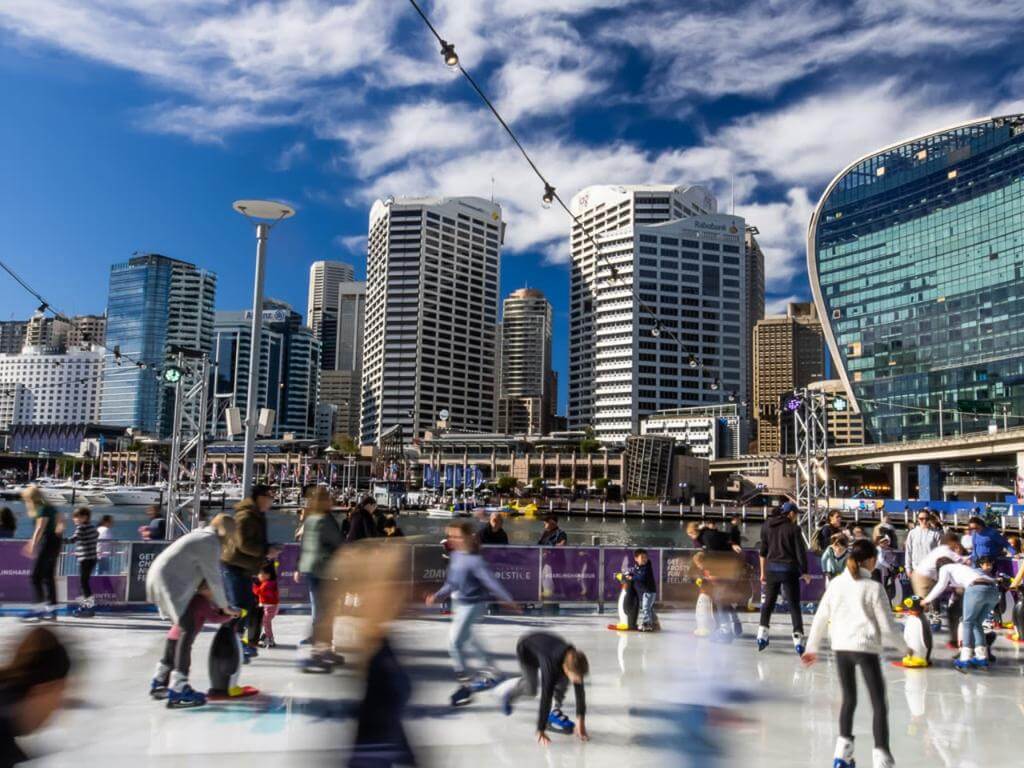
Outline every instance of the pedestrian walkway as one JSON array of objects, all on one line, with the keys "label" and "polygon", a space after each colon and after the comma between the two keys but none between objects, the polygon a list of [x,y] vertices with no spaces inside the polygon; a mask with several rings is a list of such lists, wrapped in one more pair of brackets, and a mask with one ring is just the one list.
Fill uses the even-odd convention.
[{"label": "pedestrian walkway", "polygon": [[[515,639],[526,630],[544,629],[562,634],[588,653],[592,671],[587,691],[589,744],[555,734],[547,752],[533,742],[537,700],[523,700],[510,718],[499,713],[492,693],[480,694],[467,708],[451,709],[447,700],[455,688],[446,651],[447,620],[437,615],[400,622],[395,639],[415,684],[406,728],[422,766],[556,766],[620,768],[625,765],[706,766],[830,766],[836,732],[837,686],[829,655],[811,671],[801,668],[780,619],[768,650],[758,655],[752,642],[754,615],[746,615],[746,638],[726,647],[692,637],[693,622],[683,613],[666,613],[660,634],[617,633],[605,629],[608,616],[492,617],[477,629],[508,673],[515,673]],[[224,766],[226,757],[254,760],[264,767],[343,765],[355,730],[351,711],[363,693],[352,665],[327,676],[302,674],[296,667],[297,641],[306,631],[309,617],[283,615],[275,624],[279,644],[244,669],[242,682],[262,689],[259,698],[171,712],[147,696],[149,679],[167,627],[155,615],[110,615],[90,620],[60,620],[85,668],[69,705],[42,733],[22,742],[46,766]],[[887,667],[894,754],[900,768],[1012,764],[1016,758],[1024,709],[1024,648],[1000,638],[995,649],[1001,661],[991,672],[960,676],[945,663],[951,652],[939,649],[942,666],[925,671]],[[870,708],[866,702],[857,712],[858,761],[870,765]],[[206,687],[206,654],[214,632],[205,631],[195,645],[193,683]],[[10,642],[22,628],[14,619],[0,619],[0,638]],[[571,691],[565,709],[572,717]]]}]

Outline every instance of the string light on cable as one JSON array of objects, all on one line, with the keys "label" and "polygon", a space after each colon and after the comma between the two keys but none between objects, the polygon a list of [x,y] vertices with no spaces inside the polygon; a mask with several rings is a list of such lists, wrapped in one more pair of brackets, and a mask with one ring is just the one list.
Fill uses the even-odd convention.
[{"label": "string light on cable", "polygon": [[650,332],[652,337],[657,338],[661,336],[661,330],[660,323],[655,323]]},{"label": "string light on cable", "polygon": [[542,199],[543,208],[550,208],[555,199],[556,191],[554,187],[549,184],[545,184],[545,190]]},{"label": "string light on cable", "polygon": [[441,54],[444,61],[447,66],[454,68],[459,65],[459,59],[455,49],[454,45],[446,41],[442,40],[441,43]]}]

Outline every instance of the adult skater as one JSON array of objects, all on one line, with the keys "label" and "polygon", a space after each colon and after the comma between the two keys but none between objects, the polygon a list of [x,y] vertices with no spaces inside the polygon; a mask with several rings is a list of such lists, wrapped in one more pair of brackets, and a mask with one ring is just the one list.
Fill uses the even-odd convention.
[{"label": "adult skater", "polygon": [[934,582],[928,580],[926,574],[917,572],[920,564],[928,554],[939,545],[941,538],[941,533],[931,527],[931,513],[926,509],[920,509],[917,514],[917,525],[908,532],[905,542],[905,570],[909,575],[914,593],[920,596],[927,594]]},{"label": "adult skater", "polygon": [[536,733],[537,742],[545,747],[551,742],[546,732],[549,724],[561,730],[567,730],[571,723],[561,709],[569,683],[573,684],[577,720],[572,729],[583,742],[589,739],[585,723],[586,709],[584,679],[589,672],[589,661],[584,653],[558,635],[544,632],[534,632],[525,635],[518,640],[516,652],[522,676],[507,681],[499,687],[498,694],[504,714],[511,715],[515,701],[522,696],[532,697],[540,691],[540,697]]},{"label": "adult skater", "polygon": [[835,655],[842,695],[838,733],[833,768],[851,768],[854,764],[853,719],[857,701],[856,667],[860,667],[873,706],[873,768],[889,768],[895,764],[890,751],[887,703],[880,658],[886,642],[899,650],[906,647],[883,588],[870,577],[876,566],[877,549],[871,541],[863,539],[851,543],[846,563],[846,571],[830,582],[814,617],[802,663],[809,667],[817,661],[818,651],[826,632]]},{"label": "adult skater", "polygon": [[977,565],[982,558],[990,558],[995,559],[1002,556],[1010,547],[1008,542],[998,529],[987,524],[984,519],[975,515],[968,520],[968,532],[970,536],[970,544],[972,564]]},{"label": "adult skater", "polygon": [[803,622],[800,603],[800,578],[810,584],[806,548],[801,530],[797,523],[797,508],[793,503],[787,502],[776,510],[762,528],[759,552],[760,568],[760,581],[764,588],[765,597],[762,603],[757,638],[758,651],[768,647],[770,620],[781,590],[789,605],[792,624],[794,646],[798,654],[802,655],[804,648]]},{"label": "adult skater", "polygon": [[327,568],[332,557],[343,541],[341,529],[332,511],[332,498],[326,489],[318,487],[312,489],[307,496],[303,520],[300,556],[297,572],[305,578],[309,592],[312,617],[312,630],[310,638],[313,646],[312,654],[305,664],[305,670],[312,672],[329,672],[336,663],[343,663],[344,658],[334,653],[330,611],[325,610],[324,584]]},{"label": "adult skater", "polygon": [[229,603],[245,612],[235,626],[243,642],[243,654],[247,660],[258,655],[257,644],[260,635],[261,623],[256,597],[252,589],[254,580],[263,564],[279,554],[279,548],[271,546],[268,541],[266,514],[272,505],[273,497],[270,488],[264,485],[256,485],[248,498],[244,499],[236,505],[234,519],[236,524],[233,534],[226,540],[221,559],[224,583]]},{"label": "adult skater", "polygon": [[[167,690],[168,708],[201,706],[206,703],[205,695],[193,689],[189,684],[192,645],[200,628],[196,613],[210,603],[225,613],[238,614],[231,605],[226,594],[221,561],[222,548],[235,532],[236,522],[229,515],[216,515],[206,529],[192,532],[178,539],[158,555],[149,567],[146,578],[147,600],[156,604],[162,614],[180,628],[173,652],[173,659],[164,657],[158,664],[151,686],[151,694],[158,695]],[[209,593],[208,599],[199,593],[204,587]]]},{"label": "adult skater", "polygon": [[425,598],[428,606],[452,596],[452,618],[449,639],[449,651],[457,681],[468,682],[473,676],[467,671],[465,653],[467,647],[473,648],[482,665],[481,673],[492,680],[499,678],[493,657],[473,633],[473,626],[486,612],[490,599],[497,598],[514,610],[519,610],[508,591],[497,581],[479,553],[479,542],[475,535],[473,522],[466,521],[448,526],[446,534],[451,551],[445,584],[435,593]]},{"label": "adult skater", "polygon": [[23,491],[22,496],[29,516],[36,520],[32,536],[23,549],[25,557],[34,558],[31,577],[35,600],[35,607],[23,620],[30,621],[46,618],[56,619],[57,613],[56,584],[55,574],[61,549],[64,526],[63,514],[46,503],[38,486],[33,485]]},{"label": "adult skater", "polygon": [[[960,657],[954,660],[954,667],[964,673],[971,667],[988,668],[988,648],[982,623],[999,602],[999,590],[993,574],[995,559],[986,556],[979,559],[977,568],[943,558],[938,561],[938,581],[922,602],[922,607],[929,608],[947,589],[958,587],[963,589],[962,616],[963,629]],[[950,632],[955,638],[957,630],[953,625]]]}]

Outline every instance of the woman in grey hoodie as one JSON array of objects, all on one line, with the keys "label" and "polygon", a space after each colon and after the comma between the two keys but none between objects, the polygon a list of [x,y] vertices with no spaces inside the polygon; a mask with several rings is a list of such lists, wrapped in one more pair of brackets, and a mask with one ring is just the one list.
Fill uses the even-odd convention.
[{"label": "woman in grey hoodie", "polygon": [[196,616],[206,598],[199,595],[201,587],[208,591],[210,601],[223,612],[235,613],[227,600],[220,564],[223,541],[234,533],[235,521],[229,515],[216,515],[207,528],[192,532],[178,539],[158,555],[149,567],[146,578],[147,599],[158,606],[159,612],[182,630],[175,651],[174,665],[170,673],[168,692],[168,707],[198,706],[205,703],[205,695],[192,689],[188,682],[192,645],[200,627]]}]

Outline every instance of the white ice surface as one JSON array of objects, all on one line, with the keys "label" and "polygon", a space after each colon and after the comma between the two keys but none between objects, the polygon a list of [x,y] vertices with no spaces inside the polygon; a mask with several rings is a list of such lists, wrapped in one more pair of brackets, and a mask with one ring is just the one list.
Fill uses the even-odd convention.
[{"label": "white ice surface", "polygon": [[[746,638],[726,647],[692,637],[692,616],[666,612],[661,634],[615,633],[604,628],[612,616],[491,617],[477,630],[509,675],[515,672],[514,648],[518,635],[535,628],[559,632],[588,653],[592,672],[587,688],[590,743],[555,734],[546,751],[533,742],[537,700],[523,700],[509,719],[498,712],[493,694],[480,694],[469,707],[453,709],[447,704],[454,685],[446,649],[447,619],[434,615],[399,622],[394,639],[415,686],[405,725],[421,765],[490,767],[679,766],[830,766],[837,725],[838,689],[830,653],[812,670],[801,669],[789,638],[788,616],[776,617],[770,649],[757,654],[751,638],[756,617],[745,615]],[[61,619],[62,630],[87,662],[73,690],[71,704],[39,734],[23,742],[43,766],[255,766],[264,767],[345,765],[355,726],[350,710],[362,691],[355,663],[327,676],[300,673],[295,643],[306,631],[309,617],[281,616],[275,623],[280,647],[266,652],[244,670],[242,682],[262,689],[258,698],[175,712],[148,698],[149,681],[167,626],[154,615],[116,615],[87,620]],[[951,651],[936,650],[940,665],[922,672],[886,666],[893,751],[900,768],[932,768],[1021,765],[1021,735],[1024,724],[1024,648],[1001,638],[996,648],[1001,662],[989,672],[960,675],[947,664]],[[863,688],[855,723],[858,765],[871,766],[870,703]],[[207,686],[206,655],[213,632],[208,629],[195,643],[193,680],[198,688]],[[7,646],[23,630],[14,619],[0,619],[0,637]],[[704,718],[707,704],[724,707],[730,716],[709,729]],[[339,625],[336,639],[343,644],[346,627]],[[565,709],[572,716],[571,690]]]}]

